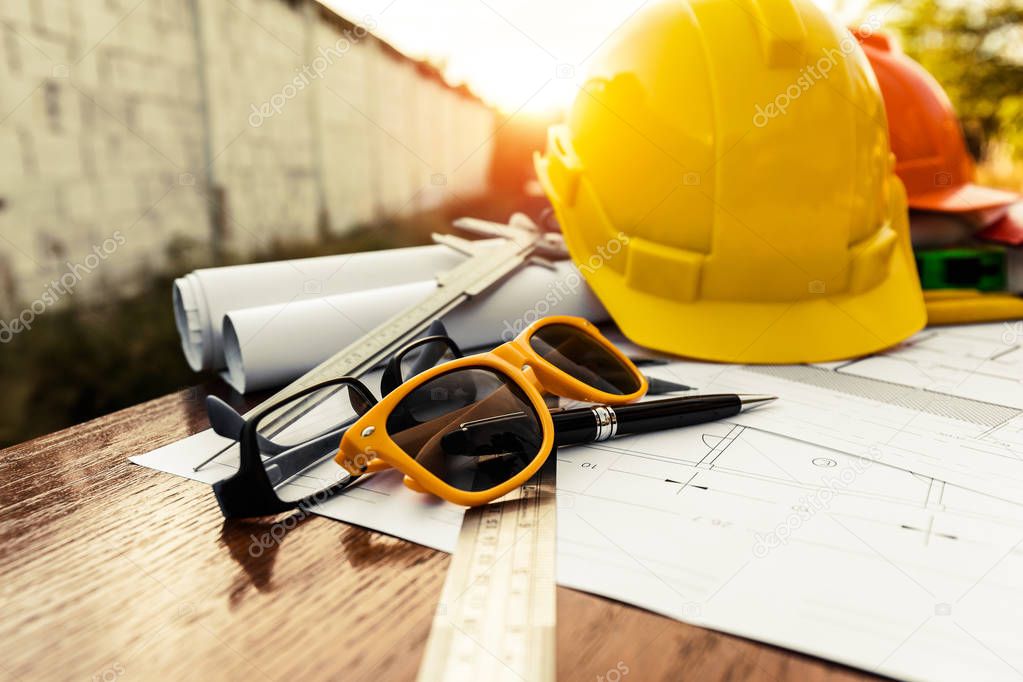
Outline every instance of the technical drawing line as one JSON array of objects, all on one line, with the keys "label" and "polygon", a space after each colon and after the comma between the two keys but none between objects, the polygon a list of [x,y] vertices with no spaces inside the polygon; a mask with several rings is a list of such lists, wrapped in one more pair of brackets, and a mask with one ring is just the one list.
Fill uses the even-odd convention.
[{"label": "technical drawing line", "polygon": [[978,585],[983,582],[989,574],[1009,556],[1017,550],[1023,542],[1023,538],[1022,538],[1007,551],[986,571],[975,581],[971,585],[967,590],[956,599],[956,604],[963,599]]},{"label": "technical drawing line", "polygon": [[[734,424],[727,434],[717,442],[705,456],[697,463],[697,467],[702,468],[711,468],[718,457],[725,452],[728,448],[742,432],[745,427]],[[706,434],[703,439],[706,444]]]},{"label": "technical drawing line", "polygon": [[998,360],[1005,356],[1017,351],[1022,347],[1018,345],[1014,345],[1001,352],[992,355],[989,359],[993,361]]},{"label": "technical drawing line", "polygon": [[981,640],[964,628],[957,622],[953,624],[974,640],[990,653],[1001,661],[1021,677],[1023,677],[1023,671],[1009,663],[1009,662]]},{"label": "technical drawing line", "polygon": [[876,672],[880,671],[881,667],[911,639],[923,628],[934,616],[928,616],[918,625],[891,651],[872,669]]},{"label": "technical drawing line", "polygon": [[878,379],[837,372],[822,368],[802,365],[794,366],[747,366],[747,371],[792,381],[912,410],[955,419],[987,427],[996,425],[1021,414],[1020,410],[993,403],[974,400],[927,389],[903,385]]},{"label": "technical drawing line", "polygon": [[828,515],[828,518],[845,530],[862,544],[873,552],[886,563],[895,569],[915,584],[932,598],[936,598],[936,595],[928,589],[925,586],[886,556],[832,515]]},{"label": "technical drawing line", "polygon": [[[779,466],[759,448],[755,446],[748,434],[758,434],[762,437],[810,446],[807,442],[798,439],[761,430],[755,427],[742,427],[742,435],[732,439],[731,448],[740,443],[762,456],[779,470],[782,474],[754,473],[720,460],[710,469],[700,468],[692,462],[656,456],[637,449],[616,448],[613,454],[620,455],[604,470],[608,473],[622,474],[679,485],[678,494],[687,487],[694,487],[716,493],[744,496],[748,498],[773,504],[785,503],[790,498],[790,494],[773,499],[731,491],[709,482],[698,485],[693,481],[700,471],[713,471],[721,475],[780,486],[794,493],[813,493],[825,487],[821,482],[800,480],[787,470]],[[928,503],[926,487],[932,485],[932,481],[944,488],[944,482],[920,475],[904,472],[925,487],[919,496],[909,497],[852,488],[843,489],[840,494],[845,498],[884,502],[911,509],[924,509]],[[666,475],[655,475],[619,468],[624,457],[665,464],[684,471]],[[814,450],[818,456],[826,452],[842,460],[868,462],[869,460],[832,449],[814,445]],[[609,450],[602,444],[587,446],[595,450]],[[585,490],[574,494],[590,496],[589,489],[592,483]],[[703,434],[700,441],[705,442],[707,434]],[[614,499],[603,497],[599,499]]]},{"label": "technical drawing line", "polygon": [[693,601],[680,592],[663,578],[632,553],[627,551],[596,526],[581,515],[576,513],[576,517],[583,522],[626,556],[632,559],[647,572],[685,601]]}]

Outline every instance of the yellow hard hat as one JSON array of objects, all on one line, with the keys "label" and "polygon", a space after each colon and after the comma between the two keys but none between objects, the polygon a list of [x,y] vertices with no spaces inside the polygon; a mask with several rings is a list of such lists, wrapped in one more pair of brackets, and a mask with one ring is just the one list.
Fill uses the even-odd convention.
[{"label": "yellow hard hat", "polygon": [[701,359],[753,363],[818,362],[861,355],[887,347],[923,328],[925,311],[909,239],[905,190],[893,171],[882,98],[866,58],[849,31],[833,23],[809,0],[675,0],[643,9],[604,45],[565,122],[549,129],[546,154],[534,156],[537,174],[555,210],[572,257],[625,335],[642,346]]}]

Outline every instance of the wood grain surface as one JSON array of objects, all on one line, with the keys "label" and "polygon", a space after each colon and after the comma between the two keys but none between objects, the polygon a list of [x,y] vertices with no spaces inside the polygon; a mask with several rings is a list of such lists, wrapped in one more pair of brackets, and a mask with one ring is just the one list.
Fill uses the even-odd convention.
[{"label": "wood grain surface", "polygon": [[[414,680],[448,562],[448,555],[394,538],[319,517],[287,517],[224,523],[208,486],[135,466],[126,459],[207,427],[202,402],[209,386],[167,396],[0,452],[0,679],[166,680],[205,679]],[[558,588],[558,672],[561,680],[863,680],[866,674],[792,652],[684,624],[602,598]],[[279,543],[259,541],[262,535],[286,529]]]}]

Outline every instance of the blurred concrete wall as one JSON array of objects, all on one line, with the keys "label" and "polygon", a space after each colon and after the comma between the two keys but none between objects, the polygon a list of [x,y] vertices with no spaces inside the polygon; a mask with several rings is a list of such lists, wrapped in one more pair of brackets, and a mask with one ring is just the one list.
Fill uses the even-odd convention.
[{"label": "blurred concrete wall", "polygon": [[15,309],[44,295],[63,297],[61,281],[76,293],[104,280],[127,288],[140,270],[165,266],[169,245],[191,243],[207,249],[244,254],[273,240],[312,239],[325,231],[340,232],[361,221],[430,208],[443,201],[485,192],[495,114],[463,88],[450,88],[433,68],[408,59],[372,35],[374,17],[343,18],[309,0],[3,0],[0,8],[0,309]]}]

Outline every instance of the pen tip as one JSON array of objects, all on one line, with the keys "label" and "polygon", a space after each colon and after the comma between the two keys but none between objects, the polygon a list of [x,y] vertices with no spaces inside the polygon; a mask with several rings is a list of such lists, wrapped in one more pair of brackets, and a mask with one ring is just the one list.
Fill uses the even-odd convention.
[{"label": "pen tip", "polygon": [[745,412],[767,404],[776,400],[777,400],[777,396],[750,394],[740,394],[739,396],[741,404],[741,411]]}]

